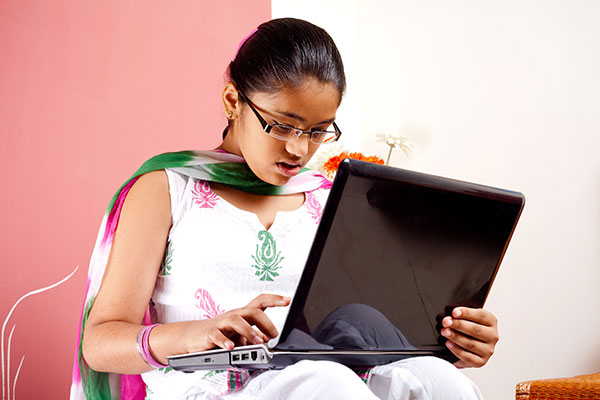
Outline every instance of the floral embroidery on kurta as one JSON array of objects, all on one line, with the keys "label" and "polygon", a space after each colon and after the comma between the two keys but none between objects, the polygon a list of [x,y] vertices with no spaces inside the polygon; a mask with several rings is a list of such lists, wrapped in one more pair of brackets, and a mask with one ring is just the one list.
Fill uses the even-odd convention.
[{"label": "floral embroidery on kurta", "polygon": [[205,380],[210,378],[218,374],[220,374],[228,371],[226,370],[210,370],[209,372],[204,375],[201,379],[201,380]]},{"label": "floral embroidery on kurta", "polygon": [[151,400],[151,398],[150,396],[154,394],[152,390],[146,385],[145,384],[146,394],[146,395],[144,400]]},{"label": "floral embroidery on kurta", "polygon": [[169,373],[169,372],[173,371],[173,368],[169,366],[170,367],[164,367],[158,368],[158,371],[163,372],[165,374]]},{"label": "floral embroidery on kurta", "polygon": [[267,231],[263,230],[258,233],[258,239],[262,241],[262,244],[256,244],[256,253],[252,257],[255,264],[251,267],[255,268],[255,275],[260,277],[260,281],[273,281],[274,278],[280,275],[277,270],[281,268],[281,262],[285,258],[281,256],[281,252],[277,252],[276,243],[272,235]]},{"label": "floral embroidery on kurta", "polygon": [[216,318],[217,317],[225,312],[220,306],[216,304],[209,292],[203,289],[198,289],[195,294],[195,298],[199,301],[196,303],[196,307],[205,313],[202,316],[203,318],[208,319]]},{"label": "floral embroidery on kurta", "polygon": [[210,187],[209,183],[206,181],[196,181],[192,190],[193,196],[193,202],[201,208],[214,208],[218,200],[218,196],[214,193]]},{"label": "floral embroidery on kurta", "polygon": [[317,223],[319,223],[321,218],[322,212],[322,207],[315,195],[311,192],[306,192],[305,194],[306,198],[304,203],[306,208],[311,215],[313,219]]},{"label": "floral embroidery on kurta", "polygon": [[172,259],[173,251],[172,242],[168,242],[168,245],[166,249],[159,273],[160,276],[165,276],[170,275],[172,266]]}]

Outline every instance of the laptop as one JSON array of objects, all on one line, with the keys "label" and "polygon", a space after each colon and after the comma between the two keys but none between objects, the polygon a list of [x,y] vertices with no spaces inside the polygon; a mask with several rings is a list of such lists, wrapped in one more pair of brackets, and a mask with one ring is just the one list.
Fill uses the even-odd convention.
[{"label": "laptop", "polygon": [[254,369],[282,368],[303,359],[335,361],[350,366],[379,365],[414,356],[436,356],[451,361],[457,360],[444,344],[446,339],[440,334],[442,319],[456,306],[483,307],[488,294],[524,206],[524,196],[520,193],[347,158],[340,164],[308,257],[280,335],[268,343],[169,356],[168,364],[176,370],[188,372],[236,367]]}]

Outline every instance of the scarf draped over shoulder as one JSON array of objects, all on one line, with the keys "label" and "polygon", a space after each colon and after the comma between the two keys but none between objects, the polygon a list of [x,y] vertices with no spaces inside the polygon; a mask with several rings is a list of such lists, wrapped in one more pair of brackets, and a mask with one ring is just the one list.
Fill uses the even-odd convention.
[{"label": "scarf draped over shoulder", "polygon": [[[102,221],[90,262],[85,299],[83,306],[77,341],[77,353],[74,366],[70,400],[93,399],[109,399],[120,398],[126,400],[142,400],[145,396],[145,385],[139,375],[122,375],[97,372],[90,368],[84,360],[82,352],[82,338],[87,319],[97,294],[106,266],[123,204],[128,192],[140,176],[147,173],[168,168],[191,177],[212,182],[221,183],[245,192],[262,195],[282,195],[312,191],[321,188],[330,188],[332,183],[319,173],[306,169],[301,170],[299,174],[291,178],[285,185],[275,186],[260,180],[250,169],[242,157],[219,150],[187,151],[160,154],[146,161],[119,189],[112,198]],[[149,314],[147,311],[143,324],[150,324]]]}]

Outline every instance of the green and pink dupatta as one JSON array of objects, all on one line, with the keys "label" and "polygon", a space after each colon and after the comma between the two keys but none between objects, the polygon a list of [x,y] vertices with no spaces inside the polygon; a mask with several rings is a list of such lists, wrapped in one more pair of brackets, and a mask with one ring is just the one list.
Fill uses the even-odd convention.
[{"label": "green and pink dupatta", "polygon": [[[102,222],[90,262],[85,300],[83,307],[77,342],[77,351],[74,367],[70,400],[92,399],[96,400],[120,398],[126,400],[140,400],[145,398],[145,385],[139,375],[114,375],[109,378],[109,374],[94,371],[88,366],[83,357],[81,344],[82,336],[90,310],[96,297],[109,255],[122,206],[129,190],[139,177],[148,172],[169,168],[193,178],[225,184],[237,189],[254,194],[269,195],[281,195],[311,191],[322,187],[327,188],[331,187],[331,182],[317,172],[305,169],[282,186],[275,186],[262,181],[252,173],[242,157],[217,150],[209,151],[187,151],[161,154],[150,159],[143,164],[128,181],[126,181],[112,198]],[[149,312],[147,312],[143,324],[150,324]]]}]

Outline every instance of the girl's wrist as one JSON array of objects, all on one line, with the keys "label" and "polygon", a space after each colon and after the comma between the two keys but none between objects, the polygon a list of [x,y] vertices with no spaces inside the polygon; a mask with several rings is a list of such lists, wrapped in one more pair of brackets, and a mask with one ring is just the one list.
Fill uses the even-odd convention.
[{"label": "girl's wrist", "polygon": [[146,326],[141,329],[138,335],[137,341],[137,345],[138,353],[146,363],[150,366],[154,368],[161,368],[169,366],[165,359],[158,360],[158,357],[152,352],[150,342],[150,336],[152,332],[156,327],[160,326],[160,324],[154,324],[152,325]]},{"label": "girl's wrist", "polygon": [[168,364],[167,356],[173,355],[184,354],[201,351],[208,350],[212,348],[207,337],[207,324],[211,320],[201,320],[197,321],[184,321],[160,325],[153,328],[149,337],[149,351],[153,358],[161,364]]},{"label": "girl's wrist", "polygon": [[[165,355],[163,360],[166,361],[166,356],[170,355],[185,354],[207,350],[211,348],[208,344],[206,324],[211,320],[197,320],[193,321],[184,321],[171,324],[157,328],[161,334],[167,329],[170,329],[168,336],[170,339],[165,345],[166,347],[161,346],[160,349],[168,349],[168,351],[160,352],[158,348],[154,348],[153,353],[157,355],[161,354]],[[173,341],[172,338],[178,338]]]},{"label": "girl's wrist", "polygon": [[[160,364],[159,368],[167,366],[168,364],[167,356],[184,353],[181,338],[186,337],[180,328],[188,322],[176,322],[178,323],[159,324],[154,328],[151,331],[148,336],[148,356],[151,356],[154,360]],[[147,364],[152,365],[152,364],[147,362]]]}]

